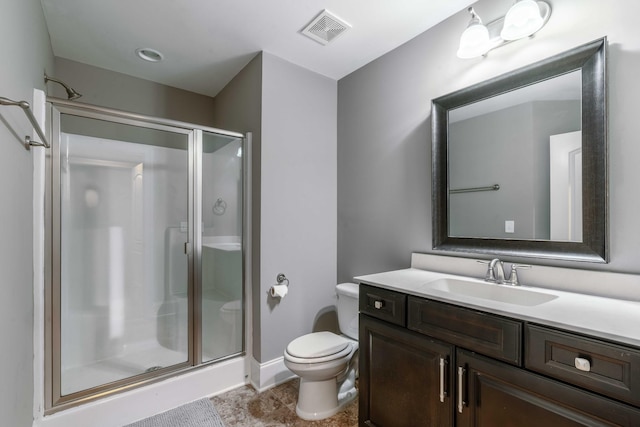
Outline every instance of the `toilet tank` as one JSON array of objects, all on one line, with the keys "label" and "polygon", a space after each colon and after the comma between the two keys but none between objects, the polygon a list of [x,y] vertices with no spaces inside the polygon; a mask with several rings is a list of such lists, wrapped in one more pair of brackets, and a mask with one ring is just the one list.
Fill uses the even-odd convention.
[{"label": "toilet tank", "polygon": [[354,283],[341,283],[336,286],[337,300],[337,312],[340,331],[345,335],[355,340],[358,340],[358,310],[359,286]]}]

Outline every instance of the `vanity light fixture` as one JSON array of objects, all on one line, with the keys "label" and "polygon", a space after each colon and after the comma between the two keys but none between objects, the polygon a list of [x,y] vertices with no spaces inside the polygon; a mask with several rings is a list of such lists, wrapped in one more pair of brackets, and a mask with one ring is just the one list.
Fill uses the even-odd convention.
[{"label": "vanity light fixture", "polygon": [[551,12],[551,6],[546,1],[524,0],[517,0],[511,7],[505,16],[491,22],[485,26],[473,8],[469,6],[468,10],[471,15],[471,19],[467,27],[461,36],[457,57],[465,59],[483,56],[489,51],[515,40],[531,36],[541,29],[549,19]]},{"label": "vanity light fixture", "polygon": [[467,27],[461,36],[459,48],[456,55],[460,58],[474,58],[486,54],[490,48],[490,41],[489,32],[487,28],[483,23],[472,7],[469,7],[468,10],[471,15],[471,19]]}]

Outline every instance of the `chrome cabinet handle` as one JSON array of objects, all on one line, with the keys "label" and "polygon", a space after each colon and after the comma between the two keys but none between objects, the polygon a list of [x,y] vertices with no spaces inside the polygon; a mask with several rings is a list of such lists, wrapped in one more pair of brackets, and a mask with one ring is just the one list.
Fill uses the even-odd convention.
[{"label": "chrome cabinet handle", "polygon": [[374,303],[374,308],[376,309],[380,309],[384,306],[384,302],[379,300],[376,300]]},{"label": "chrome cabinet handle", "polygon": [[465,368],[463,367],[459,367],[457,368],[458,374],[458,412],[461,414],[463,411],[465,402],[464,401],[463,396],[463,392]]},{"label": "chrome cabinet handle", "polygon": [[439,386],[439,394],[440,402],[444,404],[445,397],[447,397],[447,393],[445,389],[445,366],[446,368],[448,361],[441,357],[439,361],[439,374],[440,376],[439,381],[440,379]]},{"label": "chrome cabinet handle", "polygon": [[585,358],[577,357],[575,359],[575,365],[576,369],[586,372],[590,372],[591,368],[591,365],[589,360]]}]

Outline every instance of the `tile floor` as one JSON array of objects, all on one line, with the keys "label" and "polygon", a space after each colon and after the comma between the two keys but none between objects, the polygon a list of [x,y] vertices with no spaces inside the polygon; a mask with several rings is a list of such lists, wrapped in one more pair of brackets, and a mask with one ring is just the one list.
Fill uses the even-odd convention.
[{"label": "tile floor", "polygon": [[295,412],[299,380],[295,379],[259,394],[254,388],[248,385],[211,398],[226,427],[246,426],[251,427],[279,427],[283,426],[300,427],[356,427],[358,423],[358,404],[356,399],[343,411],[327,419],[316,421],[306,421],[299,418]]}]

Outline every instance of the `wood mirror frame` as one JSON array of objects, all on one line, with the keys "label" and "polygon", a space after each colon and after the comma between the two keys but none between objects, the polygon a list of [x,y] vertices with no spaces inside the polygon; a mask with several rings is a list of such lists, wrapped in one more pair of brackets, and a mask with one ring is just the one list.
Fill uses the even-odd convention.
[{"label": "wood mirror frame", "polygon": [[[606,47],[607,41],[605,37],[544,60],[472,86],[432,100],[432,175],[433,249],[441,251],[476,253],[517,257],[530,257],[600,263],[608,263],[608,190],[607,153]],[[453,109],[577,70],[581,70],[582,80],[582,194],[583,235],[582,242],[463,237],[449,237],[448,131],[448,112]]]}]

